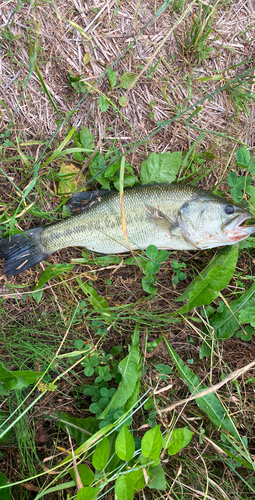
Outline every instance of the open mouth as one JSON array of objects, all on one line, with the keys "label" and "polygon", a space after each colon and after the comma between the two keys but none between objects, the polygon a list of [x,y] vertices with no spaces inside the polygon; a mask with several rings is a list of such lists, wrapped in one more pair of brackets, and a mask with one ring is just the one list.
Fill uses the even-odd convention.
[{"label": "open mouth", "polygon": [[[227,229],[227,237],[228,237],[230,241],[235,242],[241,241],[241,240],[255,232],[255,220],[252,216],[252,215],[248,213],[245,213],[238,216],[234,219],[232,219],[232,228],[230,225]],[[233,225],[234,222],[234,227]]]},{"label": "open mouth", "polygon": [[240,215],[237,217],[237,221],[234,227],[234,231],[235,230],[239,228],[244,228],[255,224],[255,220],[252,216],[252,215],[248,213],[243,213],[245,214]]}]

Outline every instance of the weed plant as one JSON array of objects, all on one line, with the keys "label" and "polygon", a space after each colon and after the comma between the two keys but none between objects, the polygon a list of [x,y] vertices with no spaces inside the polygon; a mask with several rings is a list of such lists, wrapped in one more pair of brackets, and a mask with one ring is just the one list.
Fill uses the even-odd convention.
[{"label": "weed plant", "polygon": [[[0,434],[1,452],[0,497],[4,499],[60,498],[77,499],[113,498],[117,500],[170,497],[181,499],[190,497],[248,499],[254,496],[254,347],[254,238],[250,237],[238,245],[195,254],[160,250],[152,245],[137,254],[97,256],[85,251],[63,250],[46,262],[16,278],[2,279],[1,286]],[[234,201],[254,213],[255,195],[254,186],[255,158],[249,135],[240,134],[243,127],[250,127],[253,98],[253,68],[247,66],[247,57],[216,71],[211,60],[219,38],[216,20],[226,14],[230,2],[203,2],[165,1],[148,19],[149,4],[138,2],[134,15],[135,35],[129,25],[125,32],[122,25],[131,15],[124,4],[115,3],[108,31],[101,31],[102,23],[90,32],[87,10],[77,23],[62,12],[50,11],[56,18],[62,36],[80,36],[75,41],[83,52],[82,64],[66,68],[63,56],[58,61],[58,79],[63,77],[61,97],[54,91],[45,71],[45,53],[40,35],[45,19],[38,24],[39,8],[31,2],[32,24],[21,35],[16,31],[15,16],[27,6],[19,1],[4,24],[1,46],[8,64],[25,68],[26,73],[10,82],[0,103],[3,116],[1,136],[1,234],[5,237],[48,221],[69,215],[66,198],[83,189],[120,189],[143,184],[180,181],[211,188],[218,196],[228,191]],[[45,118],[51,108],[54,118],[47,134],[43,128],[33,134],[29,105],[34,79],[44,100]],[[209,104],[215,106],[222,96],[217,113],[227,95],[231,119],[216,126],[217,119],[205,122],[204,108]],[[176,45],[170,56],[160,38],[170,18],[169,37],[174,32]],[[94,23],[105,15],[108,4],[87,7]],[[117,30],[118,50],[113,54],[105,43]],[[27,122],[19,123],[21,108],[27,105]],[[18,100],[8,90],[23,88]],[[54,54],[47,69],[53,79]],[[249,25],[245,31],[246,42],[252,29]],[[20,53],[26,56],[21,66]],[[70,50],[75,40],[69,39]]]}]

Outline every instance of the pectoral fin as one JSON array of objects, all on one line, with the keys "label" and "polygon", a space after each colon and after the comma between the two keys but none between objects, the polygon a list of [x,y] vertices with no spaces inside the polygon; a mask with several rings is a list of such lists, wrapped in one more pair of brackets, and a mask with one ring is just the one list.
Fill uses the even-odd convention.
[{"label": "pectoral fin", "polygon": [[172,231],[178,227],[178,222],[175,221],[171,219],[165,214],[157,208],[152,206],[146,205],[145,204],[144,208],[147,214],[147,217],[153,225],[164,232],[172,234]]}]

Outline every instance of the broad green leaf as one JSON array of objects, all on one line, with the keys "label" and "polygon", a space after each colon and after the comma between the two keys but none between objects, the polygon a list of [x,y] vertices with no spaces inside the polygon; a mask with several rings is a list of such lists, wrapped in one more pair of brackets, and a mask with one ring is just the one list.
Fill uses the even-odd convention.
[{"label": "broad green leaf", "polygon": [[117,75],[115,71],[111,69],[109,69],[107,73],[109,81],[111,88],[112,89],[116,86],[117,80]]},{"label": "broad green leaf", "polygon": [[253,157],[253,161],[250,163],[249,167],[249,171],[254,177],[255,171],[255,162]]},{"label": "broad green leaf", "polygon": [[132,482],[129,476],[130,475],[122,475],[117,478],[117,479],[115,483],[115,500],[133,500],[134,497],[133,494]]},{"label": "broad green leaf", "polygon": [[176,178],[178,172],[181,165],[182,160],[182,156],[181,152],[166,152],[164,153],[152,153],[146,161],[142,162],[141,167],[141,172],[140,177],[142,184],[161,183],[168,183],[173,182]]},{"label": "broad green leaf", "polygon": [[[91,484],[94,480],[95,478],[95,474],[84,464],[78,464],[77,467],[78,472],[83,486],[87,486]],[[76,484],[76,478],[74,468],[73,468],[69,470],[69,472],[73,480]]]},{"label": "broad green leaf", "polygon": [[90,486],[84,486],[86,487],[82,488],[77,492],[76,496],[76,500],[96,500],[100,491],[100,487],[94,488]]},{"label": "broad green leaf", "polygon": [[127,412],[137,406],[138,398],[139,400],[139,395],[141,391],[141,385],[142,367],[142,357],[140,357],[140,359],[137,365],[137,381],[133,392],[127,401],[124,407],[126,413]]},{"label": "broad green leaf", "polygon": [[146,484],[143,471],[141,467],[139,470],[137,470],[131,471],[128,475],[129,478],[131,479],[133,488],[133,493],[135,494],[146,486]]},{"label": "broad green leaf", "polygon": [[239,249],[241,250],[247,248],[255,248],[255,237],[248,237],[248,238],[244,240],[239,243]]},{"label": "broad green leaf", "polygon": [[92,458],[92,463],[95,469],[99,470],[103,470],[108,462],[110,449],[110,444],[109,439],[105,436],[104,436],[100,443],[97,446],[97,447],[94,452]]},{"label": "broad green leaf", "polygon": [[91,161],[89,167],[91,175],[94,179],[95,176],[97,182],[99,182],[104,188],[109,189],[110,189],[110,184],[109,180],[105,177],[104,173],[106,169],[106,163],[104,157],[98,152],[97,152]]},{"label": "broad green leaf", "polygon": [[13,372],[12,372],[6,368],[5,367],[1,361],[0,363],[0,395],[7,395],[9,391],[15,388],[17,383],[17,379]]},{"label": "broad green leaf", "polygon": [[96,311],[100,310],[100,312],[104,312],[108,316],[109,306],[107,302],[104,298],[99,296],[95,289],[87,284],[82,282],[80,278],[76,278],[77,281],[79,285],[83,291],[88,297],[89,301]]},{"label": "broad green leaf", "polygon": [[58,419],[59,424],[61,429],[65,431],[67,427],[68,428],[71,438],[75,440],[78,446],[85,442],[88,437],[93,435],[94,433],[98,431],[99,425],[98,420],[94,417],[91,416],[86,418],[77,418],[72,416],[67,413],[64,413],[56,411],[54,414]]},{"label": "broad green leaf", "polygon": [[162,435],[160,430],[160,426],[158,425],[146,432],[142,439],[141,448],[143,456],[147,458],[148,458],[149,456],[150,460],[154,460],[158,458],[161,452],[162,446]]},{"label": "broad green leaf", "polygon": [[26,371],[9,371],[0,361],[0,395],[7,395],[10,390],[17,389],[25,388],[34,383],[43,375],[43,372],[35,372],[30,370]]},{"label": "broad green leaf", "polygon": [[[194,432],[191,431],[186,427],[182,428],[179,428],[172,431],[170,440],[168,441],[167,448],[169,455],[174,455],[178,453],[179,451],[187,446],[191,440],[194,433]],[[168,435],[165,438],[167,442],[168,436]]]},{"label": "broad green leaf", "polygon": [[8,481],[8,480],[1,471],[0,474],[0,489],[1,500],[11,500],[10,487],[8,488],[1,489],[3,486],[7,485]]},{"label": "broad green leaf", "polygon": [[148,293],[153,293],[156,291],[156,287],[154,287],[154,285],[157,279],[156,278],[154,274],[147,273],[145,277],[142,278],[142,284],[144,291],[146,291]]},{"label": "broad green leaf", "polygon": [[11,372],[15,374],[17,381],[15,387],[15,389],[20,389],[25,388],[32,384],[36,383],[39,378],[43,375],[43,372],[36,372],[29,370],[27,371],[19,371]]},{"label": "broad green leaf", "polygon": [[241,324],[245,324],[249,323],[252,327],[255,327],[255,308],[251,306],[248,306],[241,310],[239,315],[238,319]]},{"label": "broad green leaf", "polygon": [[128,89],[132,84],[136,77],[137,76],[130,72],[124,72],[120,78],[120,86],[124,89]]},{"label": "broad green leaf", "polygon": [[108,100],[105,96],[101,95],[100,95],[98,99],[98,104],[101,111],[102,112],[104,112],[108,110],[109,106],[110,105]]},{"label": "broad green leaf", "polygon": [[[239,299],[232,301],[227,305],[224,305],[221,313],[217,312],[212,316],[210,317],[209,322],[214,332],[214,337],[220,341],[231,338],[240,328],[240,324],[237,318],[238,314],[243,308],[250,307],[255,307],[255,300],[254,296],[255,292],[255,282]],[[211,330],[208,331],[209,333],[207,334],[207,329],[204,330],[206,340],[205,340],[203,344],[200,353],[200,358],[210,355],[211,334]]]},{"label": "broad green leaf", "polygon": [[242,176],[237,178],[237,174],[235,172],[231,172],[228,176],[227,181],[229,186],[235,186],[231,189],[231,193],[233,198],[235,202],[239,203],[242,201],[243,197],[243,191],[248,188],[252,181],[251,177]]},{"label": "broad green leaf", "polygon": [[121,460],[127,461],[131,460],[134,454],[135,448],[135,444],[134,439],[131,433],[125,424],[124,423],[116,439],[115,445],[115,449],[117,454]]},{"label": "broad green leaf", "polygon": [[138,378],[140,381],[141,375],[140,353],[139,346],[139,329],[136,325],[134,333],[131,337],[132,343],[129,354],[120,362],[118,367],[120,374],[121,372],[122,377],[117,390],[113,396],[109,404],[99,417],[100,419],[104,419],[107,415],[111,408],[117,408],[124,407],[128,400],[132,396],[137,384]]},{"label": "broad green leaf", "polygon": [[150,259],[155,260],[153,259],[157,259],[159,251],[158,253],[158,251],[157,247],[154,245],[149,245],[146,249],[146,253]]},{"label": "broad green leaf", "polygon": [[160,465],[152,466],[149,468],[150,478],[148,485],[149,489],[165,490],[167,485],[166,486],[165,474],[163,469],[161,465],[159,464]]},{"label": "broad green leaf", "polygon": [[[232,421],[226,415],[226,410],[214,393],[210,393],[205,396],[199,397],[195,400],[200,409],[207,414],[209,418],[217,427],[227,431],[239,441],[240,441],[239,435]],[[199,379],[185,363],[181,360],[164,335],[164,340],[169,354],[173,360],[177,369],[179,372],[182,378],[187,384],[192,395],[197,394],[208,387],[202,384],[201,384]]]},{"label": "broad green leaf", "polygon": [[251,326],[247,326],[246,325],[245,330],[240,330],[240,331],[236,333],[236,338],[239,338],[244,341],[250,341],[253,335],[255,335],[255,331],[254,328],[250,327]]},{"label": "broad green leaf", "polygon": [[248,195],[250,196],[249,200],[249,204],[252,205],[254,211],[255,203],[255,186],[248,185],[245,190]]},{"label": "broad green leaf", "polygon": [[76,165],[63,163],[62,162],[58,176],[60,180],[59,179],[58,193],[61,194],[71,193],[75,191],[80,186],[86,182],[86,177],[82,174],[80,175],[77,183],[77,177],[80,172],[80,169],[75,166]]},{"label": "broad green leaf", "polygon": [[95,146],[95,140],[94,136],[86,126],[83,126],[80,132],[80,141],[83,148],[88,149],[94,150]]},{"label": "broad green leaf", "polygon": [[[74,266],[73,264],[66,263],[64,264],[54,264],[48,267],[42,274],[33,292],[33,297],[36,301],[38,303],[40,302],[43,291],[44,290],[40,290],[44,285],[46,282],[55,277],[61,274],[72,270]],[[36,295],[39,293],[41,295]]]},{"label": "broad green leaf", "polygon": [[228,285],[234,273],[238,257],[238,248],[233,246],[227,254],[220,254],[218,258],[214,260],[210,269],[207,268],[207,272],[204,278],[199,276],[194,281],[189,288],[189,294],[188,303],[177,311],[180,314],[186,313],[198,306],[207,305],[209,304],[218,297],[220,291]]},{"label": "broad green leaf", "polygon": [[245,148],[242,148],[242,147],[238,149],[236,153],[236,162],[238,166],[243,167],[248,167],[250,162],[250,155],[249,151]]},{"label": "broad green leaf", "polygon": [[[93,447],[98,440],[112,430],[114,426],[114,424],[110,424],[101,429],[94,434],[75,450],[74,453],[75,456],[79,456],[82,453],[87,451]],[[61,465],[63,465],[73,460],[72,455],[68,455],[61,463]]]}]

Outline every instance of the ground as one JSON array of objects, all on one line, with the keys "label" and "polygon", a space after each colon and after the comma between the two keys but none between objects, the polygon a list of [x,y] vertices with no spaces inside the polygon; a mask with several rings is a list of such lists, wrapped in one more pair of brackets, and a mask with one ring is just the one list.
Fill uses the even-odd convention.
[{"label": "ground", "polygon": [[[0,230],[5,237],[9,231],[26,230],[61,218],[63,205],[73,190],[81,186],[91,189],[100,188],[91,171],[92,155],[70,150],[78,145],[84,125],[94,136],[96,153],[103,157],[107,166],[113,155],[123,155],[133,168],[134,176],[139,179],[142,164],[151,153],[182,152],[183,162],[175,180],[212,190],[232,200],[229,172],[235,172],[239,178],[248,174],[235,161],[238,148],[243,147],[252,154],[254,147],[254,92],[255,7],[251,0],[191,1],[181,0],[170,2],[109,0],[105,1],[41,3],[5,1],[0,6],[1,25],[0,60],[0,131],[1,145],[0,168]],[[1,443],[1,471],[10,483],[19,483],[11,489],[13,498],[35,498],[56,477],[46,472],[80,444],[70,430],[72,443],[60,419],[64,412],[75,418],[91,417],[90,405],[93,400],[83,392],[87,385],[94,386],[95,374],[85,370],[76,352],[90,344],[92,353],[100,353],[101,367],[109,366],[115,375],[109,385],[118,386],[117,365],[127,355],[135,325],[139,323],[142,372],[140,395],[149,389],[153,404],[134,412],[132,428],[134,437],[141,439],[153,420],[163,431],[186,426],[194,433],[191,443],[174,457],[161,456],[167,482],[166,491],[144,488],[134,498],[213,498],[246,499],[255,493],[252,475],[254,464],[254,368],[244,369],[255,357],[255,340],[230,335],[224,342],[216,340],[210,357],[199,358],[204,329],[212,312],[240,297],[253,286],[254,256],[252,247],[240,250],[236,270],[228,285],[209,306],[199,307],[176,318],[170,315],[185,303],[176,301],[196,276],[200,275],[213,258],[215,250],[192,252],[171,252],[157,274],[156,294],[150,296],[142,286],[143,271],[136,263],[126,264],[125,259],[104,261],[77,248],[62,249],[47,260],[15,277],[5,277],[1,261],[0,281],[1,363],[11,371],[47,371],[39,386],[18,386],[3,396],[0,417],[10,425],[18,417],[6,440]],[[240,368],[245,370],[218,390],[218,397],[244,440],[244,449],[237,441],[227,442],[231,453],[238,448],[243,465],[220,447],[220,433],[207,414],[192,399],[188,403],[176,404],[190,396],[189,388],[170,355],[163,334],[181,359],[207,387],[215,384]],[[48,264],[64,265],[61,272],[45,279],[43,294],[34,290]],[[75,486],[66,487],[46,494],[44,498],[75,498]],[[61,174],[69,172],[70,164],[82,173],[72,186]],[[185,278],[175,283],[173,260],[185,265]],[[102,316],[96,300],[106,299],[111,312],[110,319]],[[114,499],[113,482],[109,482],[103,493],[105,499]],[[170,366],[172,371],[162,376],[159,365]],[[54,486],[70,480],[70,476],[54,481]],[[246,197],[252,211],[253,199]],[[177,406],[166,411],[169,404]]]}]

